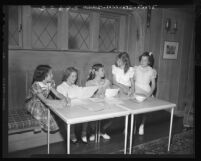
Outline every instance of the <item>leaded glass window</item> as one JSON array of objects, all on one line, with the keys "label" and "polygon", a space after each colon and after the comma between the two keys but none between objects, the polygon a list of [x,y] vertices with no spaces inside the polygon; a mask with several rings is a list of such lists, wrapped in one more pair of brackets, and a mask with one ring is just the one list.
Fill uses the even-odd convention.
[{"label": "leaded glass window", "polygon": [[21,45],[21,33],[22,29],[21,22],[21,8],[17,6],[9,6],[8,9],[8,37],[9,35],[8,42],[9,46],[16,47],[20,47]]},{"label": "leaded glass window", "polygon": [[90,26],[89,28],[90,22],[90,14],[86,13],[76,12],[69,11],[69,32],[68,43],[68,47],[69,49],[82,50],[90,50],[90,36],[89,32]]},{"label": "leaded glass window", "polygon": [[43,49],[57,49],[58,47],[57,35],[58,19],[58,8],[36,8],[32,7],[32,36],[32,48]]},{"label": "leaded glass window", "polygon": [[102,15],[100,18],[100,26],[99,43],[99,50],[102,51],[107,51],[118,50],[118,46],[119,30],[119,19],[117,18],[107,17]]}]

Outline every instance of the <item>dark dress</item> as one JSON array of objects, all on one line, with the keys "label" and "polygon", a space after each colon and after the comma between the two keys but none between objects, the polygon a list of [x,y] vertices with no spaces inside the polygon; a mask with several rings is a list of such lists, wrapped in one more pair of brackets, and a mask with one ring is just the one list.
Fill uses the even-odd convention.
[{"label": "dark dress", "polygon": [[[27,98],[26,105],[27,111],[36,119],[40,121],[41,126],[42,130],[43,128],[46,132],[48,128],[47,124],[48,126],[48,106],[43,103],[39,98],[39,97],[36,95],[40,93],[46,98],[47,98],[50,92],[50,89],[55,87],[55,82],[53,81],[50,83],[45,84],[42,82],[34,82],[31,87],[31,89]],[[50,113],[50,131],[57,131],[59,128],[57,123],[52,115]]]}]

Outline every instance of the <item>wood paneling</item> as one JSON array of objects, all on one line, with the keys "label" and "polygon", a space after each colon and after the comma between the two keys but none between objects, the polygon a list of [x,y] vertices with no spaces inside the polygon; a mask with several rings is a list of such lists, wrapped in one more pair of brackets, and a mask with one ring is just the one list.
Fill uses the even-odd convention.
[{"label": "wood paneling", "polygon": [[42,51],[20,50],[10,50],[9,53],[9,88],[8,86],[9,92],[9,98],[8,96],[9,104],[9,108],[24,108],[24,100],[29,88],[30,88],[35,68],[40,64],[46,64],[50,65],[53,69],[54,79],[57,85],[61,82],[63,71],[68,67],[72,66],[77,68],[79,72],[79,84],[84,85],[87,78],[89,72],[89,68],[95,63],[102,63],[105,67],[106,77],[111,80],[111,66],[115,61],[116,54],[112,53],[82,53],[70,52],[48,51]]}]

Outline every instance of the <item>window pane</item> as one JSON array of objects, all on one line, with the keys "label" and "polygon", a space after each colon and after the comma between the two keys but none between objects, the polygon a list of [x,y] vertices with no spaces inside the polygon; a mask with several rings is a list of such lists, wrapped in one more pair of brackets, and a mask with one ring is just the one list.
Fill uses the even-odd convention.
[{"label": "window pane", "polygon": [[118,33],[119,23],[118,19],[112,18],[101,17],[100,20],[100,27],[99,44],[99,50],[102,51],[110,51],[114,49],[117,49],[118,47],[117,43],[118,41]]},{"label": "window pane", "polygon": [[9,30],[8,28],[9,36],[9,45],[12,46],[19,46],[19,35],[18,28],[19,24],[18,19],[18,6],[9,6],[8,16],[9,16],[8,24]]},{"label": "window pane", "polygon": [[32,47],[35,48],[55,49],[57,48],[57,33],[58,17],[57,19],[58,9],[56,8],[43,8],[45,9],[37,8],[32,8]]},{"label": "window pane", "polygon": [[68,45],[69,49],[90,50],[89,43],[89,28],[90,16],[89,14],[77,13],[73,12],[69,12],[69,30]]}]

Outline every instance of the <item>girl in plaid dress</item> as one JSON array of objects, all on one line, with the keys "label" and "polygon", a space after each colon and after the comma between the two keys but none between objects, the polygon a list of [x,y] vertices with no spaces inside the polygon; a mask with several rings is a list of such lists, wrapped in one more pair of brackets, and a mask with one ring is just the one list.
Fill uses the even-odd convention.
[{"label": "girl in plaid dress", "polygon": [[[28,112],[36,119],[40,121],[41,127],[43,129],[47,132],[48,126],[47,127],[48,122],[48,106],[59,107],[67,107],[70,103],[70,99],[65,97],[61,94],[56,91],[55,88],[55,83],[53,79],[53,75],[51,67],[47,65],[39,65],[35,70],[32,83],[31,89],[29,94],[27,98],[26,99],[26,107]],[[50,115],[50,131],[55,131],[59,130],[58,124],[57,123],[52,115]],[[60,100],[56,100],[48,99],[48,97],[50,92],[51,92]]]}]

